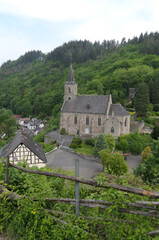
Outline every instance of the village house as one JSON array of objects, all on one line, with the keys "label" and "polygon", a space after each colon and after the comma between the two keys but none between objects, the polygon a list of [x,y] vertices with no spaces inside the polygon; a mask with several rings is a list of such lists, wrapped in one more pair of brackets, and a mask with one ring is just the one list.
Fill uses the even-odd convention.
[{"label": "village house", "polygon": [[28,163],[30,167],[33,166],[43,167],[45,166],[47,161],[46,158],[45,154],[41,145],[34,141],[26,132],[22,131],[22,132],[17,134],[10,142],[1,149],[0,154],[0,158],[4,157],[5,158],[7,159],[8,158],[10,163],[16,164],[21,161],[24,161]]},{"label": "village house", "polygon": [[112,99],[111,95],[77,95],[77,88],[78,84],[75,81],[72,65],[70,67],[68,78],[64,85],[64,100],[63,105],[61,111],[60,125],[60,129],[65,128],[68,135],[76,135],[77,134],[82,137],[96,137],[100,132],[105,134],[110,133],[116,138],[123,134],[129,134],[130,130],[130,115],[121,104],[112,104]]}]

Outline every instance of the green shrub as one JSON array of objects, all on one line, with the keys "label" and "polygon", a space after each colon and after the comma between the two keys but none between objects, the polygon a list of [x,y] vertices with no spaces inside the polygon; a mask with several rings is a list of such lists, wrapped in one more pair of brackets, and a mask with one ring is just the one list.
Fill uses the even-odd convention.
[{"label": "green shrub", "polygon": [[144,146],[143,144],[143,140],[138,131],[137,131],[132,134],[130,134],[129,146],[130,146],[129,148],[131,153],[136,154],[141,154],[142,151]]},{"label": "green shrub", "polygon": [[74,143],[78,146],[82,144],[82,139],[79,137],[75,137],[72,141],[72,143]]},{"label": "green shrub", "polygon": [[154,121],[153,118],[144,118],[144,121],[149,124],[153,124]]},{"label": "green shrub", "polygon": [[126,139],[122,139],[119,141],[118,142],[116,145],[117,149],[123,151],[123,153],[129,152],[129,144],[127,140]]},{"label": "green shrub", "polygon": [[70,145],[70,148],[77,148],[78,147],[77,144],[72,142]]},{"label": "green shrub", "polygon": [[38,135],[34,137],[34,140],[39,143],[44,142],[45,132],[44,131],[38,134]]},{"label": "green shrub", "polygon": [[122,155],[118,153],[111,154],[109,150],[101,150],[99,153],[100,158],[102,161],[103,165],[107,168],[108,172],[108,173],[112,174],[121,175],[127,172],[128,170],[128,166],[124,159],[123,155]]},{"label": "green shrub", "polygon": [[61,136],[62,135],[66,135],[66,129],[64,128],[63,127],[60,131]]},{"label": "green shrub", "polygon": [[87,145],[94,146],[95,144],[95,139],[93,138],[86,138],[85,143]]},{"label": "green shrub", "polygon": [[114,150],[113,149],[115,146],[115,140],[113,135],[109,133],[105,135],[106,141],[108,145],[108,147],[110,150]]}]

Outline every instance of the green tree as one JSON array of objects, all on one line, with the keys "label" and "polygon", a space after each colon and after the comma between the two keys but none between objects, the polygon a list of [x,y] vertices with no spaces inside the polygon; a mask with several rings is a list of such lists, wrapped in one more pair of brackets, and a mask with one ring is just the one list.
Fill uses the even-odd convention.
[{"label": "green tree", "polygon": [[115,145],[115,140],[113,135],[109,133],[105,135],[106,140],[108,145],[108,148],[112,151],[114,149]]},{"label": "green tree", "polygon": [[141,153],[143,149],[143,140],[138,131],[134,132],[134,133],[130,135],[129,146],[130,146],[129,149],[131,153],[136,154],[141,154]]},{"label": "green tree", "polygon": [[102,162],[103,166],[103,172],[104,170],[105,165],[106,167],[106,163],[111,157],[111,153],[109,149],[103,149],[101,150],[100,150],[98,154],[99,154],[99,157]]},{"label": "green tree", "polygon": [[149,100],[149,93],[148,89],[147,84],[143,82],[143,83],[140,84],[138,90],[135,101],[135,108],[137,113],[142,116],[146,116],[147,110],[148,110]]},{"label": "green tree", "polygon": [[112,99],[113,103],[117,103],[119,99],[118,92],[114,89],[113,88],[112,95]]},{"label": "green tree", "polygon": [[6,134],[7,136],[8,137],[9,137],[14,133],[17,128],[16,120],[15,119],[13,114],[11,110],[1,109],[0,110],[0,135]]},{"label": "green tree", "polygon": [[136,176],[140,176],[144,182],[148,183],[152,183],[154,184],[158,183],[159,175],[159,168],[158,159],[154,157],[150,157],[150,158],[147,159],[149,160],[142,162],[144,163],[138,164],[140,165],[136,168],[134,172]]},{"label": "green tree", "polygon": [[159,136],[159,125],[155,125],[151,134],[152,138],[156,139],[157,140]]},{"label": "green tree", "polygon": [[109,150],[102,149],[99,153],[100,158],[103,164],[104,167],[105,165],[106,169],[107,167],[108,173],[112,174],[121,175],[127,172],[128,170],[128,166],[124,159],[123,155],[122,155],[118,153],[111,154]]},{"label": "green tree", "polygon": [[105,134],[100,133],[102,134],[99,134],[95,142],[94,150],[94,154],[97,158],[99,156],[98,152],[103,149],[107,149],[108,147],[105,136],[103,135]]},{"label": "green tree", "polygon": [[143,162],[148,160],[149,158],[153,156],[152,153],[151,148],[148,146],[143,150],[142,155],[142,160]]}]

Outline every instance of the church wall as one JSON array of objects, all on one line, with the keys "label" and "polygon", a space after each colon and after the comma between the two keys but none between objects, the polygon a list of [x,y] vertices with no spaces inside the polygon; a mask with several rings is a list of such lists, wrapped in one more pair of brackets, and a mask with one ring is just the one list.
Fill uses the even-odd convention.
[{"label": "church wall", "polygon": [[[104,129],[105,115],[93,114],[83,114],[77,113],[79,114],[69,113],[61,113],[60,129],[63,128],[65,128],[67,133],[70,134],[77,134],[78,131],[80,136],[86,135],[94,137],[98,135],[100,133],[104,133]],[[76,125],[74,121],[75,115],[77,118],[77,123]],[[89,123],[87,126],[86,122],[86,118],[89,118]],[[101,122],[101,124],[99,127],[99,123]],[[98,119],[100,118],[101,120]]]},{"label": "church wall", "polygon": [[121,131],[121,125],[119,121],[114,117],[110,117],[110,118],[106,120],[105,125],[104,133],[106,134],[110,133],[115,137],[113,138],[118,138],[119,135],[120,137]]},{"label": "church wall", "polygon": [[130,130],[130,116],[126,116],[122,117],[118,117],[119,121],[122,122],[121,129],[121,134],[119,135],[129,134]]},{"label": "church wall", "polygon": [[[121,135],[125,134],[129,134],[130,128],[129,130],[130,124],[130,116],[118,117],[113,116],[107,119],[106,120],[106,115],[92,114],[83,114],[65,113],[61,113],[61,118],[60,129],[65,128],[67,133],[76,135],[78,132],[80,136],[84,136],[88,135],[89,136],[94,137],[98,136],[99,133],[103,133],[107,134],[110,133],[116,138]],[[101,126],[98,126],[98,118],[101,118]],[[86,125],[86,117],[90,118],[89,119],[89,125]],[[75,115],[77,118],[77,124],[74,123],[74,119]],[[125,124],[125,119],[126,121],[126,127]],[[114,133],[113,131],[114,128]]]}]

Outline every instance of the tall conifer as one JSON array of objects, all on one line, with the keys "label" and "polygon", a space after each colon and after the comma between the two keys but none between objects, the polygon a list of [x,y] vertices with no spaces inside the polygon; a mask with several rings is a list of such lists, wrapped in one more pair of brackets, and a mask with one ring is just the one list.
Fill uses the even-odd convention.
[{"label": "tall conifer", "polygon": [[135,106],[136,112],[139,114],[137,115],[145,116],[147,112],[148,108],[149,100],[149,92],[147,84],[143,82],[143,83],[140,84],[138,90],[135,101]]}]

